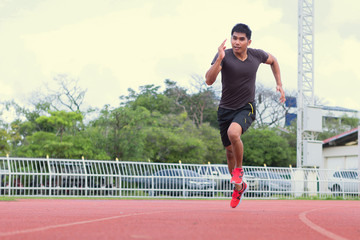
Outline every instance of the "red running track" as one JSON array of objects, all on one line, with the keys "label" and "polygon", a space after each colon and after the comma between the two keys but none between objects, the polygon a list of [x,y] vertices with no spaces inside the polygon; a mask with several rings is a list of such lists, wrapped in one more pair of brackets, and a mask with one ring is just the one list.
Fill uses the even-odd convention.
[{"label": "red running track", "polygon": [[65,200],[56,199],[52,200],[41,200],[31,199],[6,202],[0,202],[0,239],[160,239],[204,239],[208,240],[217,239],[311,239],[333,239],[337,240],[350,239],[360,239],[360,201],[261,200],[244,200],[238,208],[232,210],[229,206],[230,200],[88,200],[69,199]]}]

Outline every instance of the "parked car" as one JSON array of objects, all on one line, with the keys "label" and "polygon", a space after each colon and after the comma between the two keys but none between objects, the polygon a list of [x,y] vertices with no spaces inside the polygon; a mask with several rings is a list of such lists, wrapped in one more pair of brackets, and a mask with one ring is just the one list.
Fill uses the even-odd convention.
[{"label": "parked car", "polygon": [[14,193],[18,195],[22,195],[24,192],[23,186],[24,188],[24,186],[21,180],[22,180],[21,176],[12,176],[12,184],[10,184],[10,182],[7,183],[5,187],[5,194],[8,194],[9,190],[9,188],[12,188]]},{"label": "parked car", "polygon": [[[216,182],[216,189],[219,190],[225,190],[220,192],[222,192],[224,196],[228,197],[232,195],[232,192],[233,186],[230,182],[231,176],[229,172],[228,167],[223,165],[203,165],[205,166],[200,166],[197,171],[202,176],[207,178],[212,179]],[[249,189],[249,190],[253,190],[255,185],[254,178],[252,175],[248,175],[245,171],[244,178],[248,185]]]},{"label": "parked car", "polygon": [[358,172],[354,170],[345,170],[341,171],[336,171],[329,180],[328,185],[328,187],[333,193],[336,196],[344,194],[359,194],[359,189],[360,185],[359,176]]},{"label": "parked car", "polygon": [[281,175],[275,172],[265,171],[249,171],[248,174],[253,176],[254,178],[255,184],[254,182],[255,187],[254,191],[259,195],[266,197],[270,196],[275,193],[276,194],[288,194],[291,190],[291,182],[281,177]]},{"label": "parked car", "polygon": [[52,178],[52,183],[53,187],[62,186],[60,187],[71,188],[78,188],[85,187],[85,172],[84,167],[82,162],[78,162],[60,163],[54,162],[51,166],[51,172],[53,173]]},{"label": "parked car", "polygon": [[91,193],[95,195],[113,195],[114,191],[114,185],[113,183],[114,177],[107,176],[109,177],[101,176],[88,176],[87,179],[87,183],[88,189],[89,187],[88,193]]},{"label": "parked car", "polygon": [[203,177],[194,171],[190,170],[180,169],[164,169],[166,170],[161,170],[155,173],[150,177],[143,178],[142,183],[150,196],[154,196],[162,194],[167,195],[178,195],[189,196],[198,195],[209,196],[213,196],[213,191],[216,186],[216,182],[212,180]]}]

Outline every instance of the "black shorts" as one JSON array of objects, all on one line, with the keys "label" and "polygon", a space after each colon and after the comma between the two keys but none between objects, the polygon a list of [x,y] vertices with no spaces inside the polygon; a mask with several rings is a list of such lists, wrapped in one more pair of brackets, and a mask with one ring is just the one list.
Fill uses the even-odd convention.
[{"label": "black shorts", "polygon": [[232,144],[231,143],[228,137],[227,131],[231,123],[234,122],[238,123],[242,128],[242,133],[243,133],[250,127],[256,116],[255,108],[255,104],[253,103],[248,103],[243,107],[239,109],[235,110],[227,109],[219,107],[217,114],[219,127],[220,129],[221,139],[224,146],[225,147],[226,147]]}]

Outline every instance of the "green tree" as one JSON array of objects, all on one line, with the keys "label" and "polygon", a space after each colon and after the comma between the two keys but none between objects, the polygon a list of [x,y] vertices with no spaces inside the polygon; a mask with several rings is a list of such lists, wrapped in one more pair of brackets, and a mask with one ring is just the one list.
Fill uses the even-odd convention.
[{"label": "green tree", "polygon": [[249,166],[262,166],[265,162],[268,166],[277,167],[285,167],[291,164],[295,164],[296,158],[292,154],[287,141],[273,130],[267,128],[259,129],[250,128],[242,137],[243,142],[244,146],[244,160],[243,164]]},{"label": "green tree", "polygon": [[219,130],[214,128],[208,123],[204,123],[199,127],[198,132],[198,136],[202,141],[202,142],[206,148],[205,154],[206,153],[203,163],[205,163],[209,162],[213,164],[226,164],[227,162],[225,151],[225,149],[221,141]]},{"label": "green tree", "polygon": [[178,115],[164,115],[157,121],[157,125],[147,129],[145,146],[147,158],[154,162],[176,163],[180,160],[184,163],[204,163],[207,149],[205,145],[197,136],[197,128],[191,121],[187,119],[187,114],[185,113]]},{"label": "green tree", "polygon": [[55,153],[54,150],[54,145],[58,143],[59,142],[56,136],[56,134],[50,132],[46,132],[38,131],[40,132],[36,132],[30,136],[27,136],[23,142],[22,145],[15,149],[13,149],[12,156],[25,157],[45,157],[48,155],[52,157],[60,157],[62,156],[58,156],[58,152],[60,152],[64,150],[66,144],[63,144]]},{"label": "green tree", "polygon": [[23,140],[14,141],[14,143],[17,147],[13,149],[13,155],[17,156],[32,157],[44,157],[47,155],[58,158],[75,158],[79,159],[83,156],[88,158],[99,159],[109,159],[104,150],[97,148],[84,131],[82,121],[83,117],[81,113],[76,112],[56,111],[49,111],[50,116],[40,116],[33,122],[27,121],[23,122],[15,121],[10,125],[15,137],[20,131],[17,129],[27,129],[27,126],[32,126],[37,125],[36,129],[40,129],[40,131],[36,131],[25,135]]},{"label": "green tree", "polygon": [[359,119],[355,117],[350,117],[345,114],[345,115],[341,117],[341,123],[342,125],[349,126],[350,129],[357,128],[360,123],[360,119]]},{"label": "green tree", "polygon": [[54,158],[58,158],[79,159],[84,156],[89,159],[109,159],[105,151],[96,147],[86,135],[80,134],[76,136],[68,135],[64,136],[62,141],[60,141],[58,136],[54,133],[39,131],[30,136],[28,136],[22,145],[14,151],[13,155],[17,156],[26,157],[42,157],[49,156]]},{"label": "green tree", "polygon": [[[139,92],[129,89],[128,95],[120,97],[124,102],[115,109],[106,104],[91,121],[87,122],[83,120],[86,113],[80,113],[80,109],[86,92],[77,86],[77,82],[64,75],[58,75],[56,80],[60,88],[45,98],[34,98],[33,105],[26,109],[12,101],[4,105],[16,111],[16,119],[7,125],[1,123],[0,134],[0,155],[10,151],[12,156],[37,157],[43,157],[47,155],[58,158],[79,158],[83,156],[88,159],[118,159],[126,161],[145,161],[149,159],[154,162],[176,163],[180,160],[184,163],[226,163],[225,151],[220,138],[217,121],[217,107],[219,98],[214,89],[205,85],[203,77],[193,76],[194,84],[191,90],[178,86],[176,82],[169,80],[165,80],[166,89],[161,93],[159,86],[147,85],[139,87]],[[257,129],[251,128],[243,137],[245,147],[244,160],[244,165],[261,165],[265,163],[271,166],[287,166],[295,162],[296,144],[296,128],[288,130],[289,132],[266,128]],[[278,100],[274,94],[269,91],[262,91],[261,97],[256,98],[261,101],[258,110],[267,110],[258,113],[262,123],[256,126],[271,124],[275,126],[282,117],[284,109],[273,103]],[[341,119],[344,125],[352,125],[356,123],[351,119]],[[275,117],[268,108],[273,108],[278,112]]]},{"label": "green tree", "polygon": [[143,107],[152,112],[157,111],[163,114],[169,114],[172,103],[171,99],[163,94],[158,92],[160,88],[159,86],[154,86],[152,83],[151,85],[139,86],[140,93],[136,93],[133,89],[128,89],[129,93],[129,96],[122,96],[121,99],[125,100],[125,105],[135,109],[138,107]]},{"label": "green tree", "polygon": [[4,129],[0,129],[0,156],[4,156],[10,152],[10,143],[9,145],[10,136],[6,130]]},{"label": "green tree", "polygon": [[73,126],[78,126],[79,123],[83,120],[83,116],[82,114],[77,112],[55,111],[49,111],[50,115],[51,116],[40,116],[40,117],[36,119],[36,123],[46,126],[45,128],[48,129],[54,129],[56,130],[56,134],[60,136],[60,142],[62,142],[64,133],[67,131],[72,132],[74,132]]},{"label": "green tree", "polygon": [[128,161],[133,160],[137,161],[144,160],[144,144],[145,138],[144,131],[150,123],[151,119],[151,114],[145,107],[138,107],[134,109],[130,107],[121,107],[111,110],[108,105],[102,109],[100,117],[91,123],[91,129],[101,134],[100,140],[106,143],[105,150],[112,159],[118,158],[119,159]]},{"label": "green tree", "polygon": [[354,117],[350,117],[345,114],[346,115],[344,115],[340,117],[334,117],[328,116],[324,117],[323,122],[323,132],[319,133],[318,139],[323,140],[334,136],[340,134],[344,132],[352,129],[356,127],[360,124],[359,119]]},{"label": "green tree", "polygon": [[172,113],[178,113],[182,111],[186,111],[190,120],[191,119],[199,128],[204,122],[209,122],[212,126],[217,127],[217,108],[218,100],[215,91],[210,87],[206,86],[205,81],[203,78],[197,76],[193,76],[194,83],[198,83],[196,84],[194,93],[188,94],[186,89],[177,86],[175,82],[168,80],[165,81],[167,88],[164,93],[167,96],[172,99],[175,104],[176,108],[176,112]]}]

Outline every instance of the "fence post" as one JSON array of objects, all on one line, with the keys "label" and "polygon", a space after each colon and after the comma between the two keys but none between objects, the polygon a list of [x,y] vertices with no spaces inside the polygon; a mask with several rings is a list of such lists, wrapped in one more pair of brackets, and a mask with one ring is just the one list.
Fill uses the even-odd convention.
[{"label": "fence post", "polygon": [[290,178],[291,180],[291,190],[292,194],[291,192],[292,197],[295,197],[295,181],[294,172],[291,164],[290,163],[289,167],[291,174]]},{"label": "fence post", "polygon": [[309,197],[318,195],[317,194],[317,170],[316,166],[313,166],[313,168],[309,168],[308,170],[307,179],[307,189]]},{"label": "fence post", "polygon": [[[212,170],[211,164],[212,163],[208,162],[209,170],[210,175],[211,173],[212,187],[213,198],[215,195],[215,185],[214,187],[215,180]],[[218,188],[219,189],[220,189],[219,185]],[[222,181],[217,181],[220,182]]]},{"label": "fence post", "polygon": [[84,169],[85,177],[85,187],[84,185],[85,191],[85,196],[87,196],[88,188],[88,183],[87,179],[88,181],[88,176],[85,162],[84,157],[85,156],[82,156],[82,160]]},{"label": "fence post", "polygon": [[[184,198],[186,194],[185,187],[185,177],[182,164],[181,160],[179,160],[179,165],[181,170],[182,176],[182,182],[183,192],[183,196]],[[176,177],[175,175],[174,177]]]},{"label": "fence post", "polygon": [[119,160],[118,158],[114,159],[116,160],[116,165],[118,169],[119,177],[117,182],[119,190],[119,197],[123,196],[122,195],[122,175],[119,164],[120,164]]},{"label": "fence post", "polygon": [[7,159],[8,166],[9,172],[9,176],[8,189],[9,187],[8,191],[8,195],[11,196],[11,192],[12,176],[11,166],[10,163],[9,154],[6,155]]},{"label": "fence post", "polygon": [[345,187],[343,175],[342,171],[339,171],[340,175],[341,181],[340,180],[342,187],[342,196],[344,200],[345,198]]},{"label": "fence post", "polygon": [[267,166],[264,162],[264,166],[267,177],[268,185],[269,186],[268,189],[269,193],[268,191],[268,197],[270,198],[272,190],[271,192],[271,182],[270,175],[267,168]]},{"label": "fence post", "polygon": [[49,171],[49,196],[53,195],[52,194],[52,172],[50,164],[49,155],[46,155],[47,162]]}]

